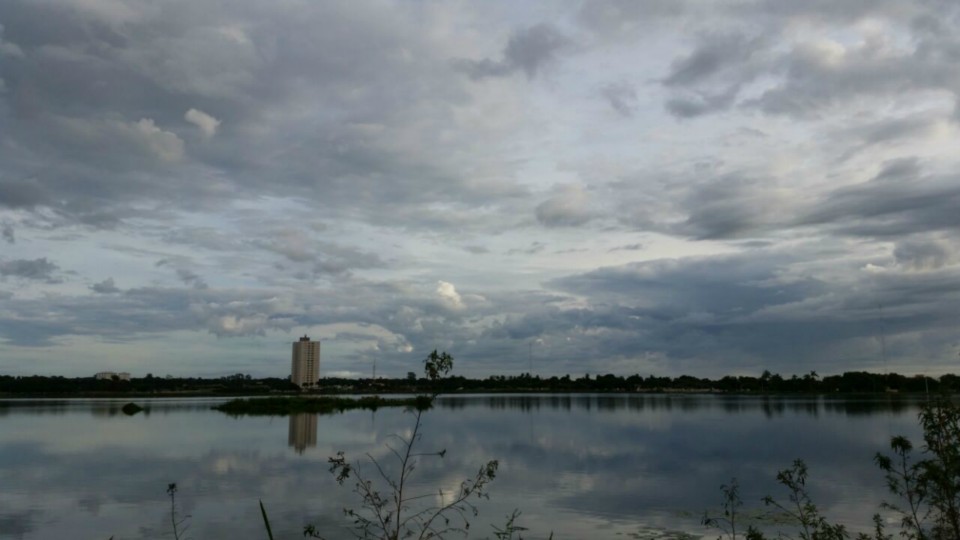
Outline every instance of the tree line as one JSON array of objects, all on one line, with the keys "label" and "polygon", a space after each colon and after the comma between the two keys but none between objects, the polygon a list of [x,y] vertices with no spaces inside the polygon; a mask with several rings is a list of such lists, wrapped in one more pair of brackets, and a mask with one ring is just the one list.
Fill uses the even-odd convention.
[{"label": "tree line", "polygon": [[[371,379],[321,378],[312,392],[329,393],[374,393],[383,392],[412,393],[431,391],[446,393],[469,392],[703,392],[765,394],[794,393],[935,393],[960,390],[960,375],[949,374],[936,377],[855,371],[821,377],[816,372],[786,376],[765,371],[758,376],[730,375],[715,379],[682,375],[677,377],[603,374],[574,377],[569,375],[545,377],[525,373],[518,375],[494,375],[484,378],[453,376],[436,381],[410,373],[405,377]],[[127,394],[170,394],[189,393],[222,395],[292,393],[301,390],[286,378],[254,378],[247,374],[239,373],[217,378],[177,377],[148,375],[128,380],[81,377],[0,375],[0,394],[13,395]]]}]

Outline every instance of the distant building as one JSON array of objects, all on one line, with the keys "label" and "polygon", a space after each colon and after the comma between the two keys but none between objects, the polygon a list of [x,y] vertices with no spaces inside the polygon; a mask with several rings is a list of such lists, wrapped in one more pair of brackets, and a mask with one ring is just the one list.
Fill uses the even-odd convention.
[{"label": "distant building", "polygon": [[95,374],[95,379],[100,380],[111,380],[115,379],[125,381],[129,381],[131,377],[130,373],[126,372],[118,372],[106,371],[104,372],[99,372]]},{"label": "distant building", "polygon": [[311,341],[309,337],[305,335],[298,342],[294,342],[292,348],[292,364],[290,381],[302,388],[311,388],[315,386],[319,378],[320,362],[320,341]]}]

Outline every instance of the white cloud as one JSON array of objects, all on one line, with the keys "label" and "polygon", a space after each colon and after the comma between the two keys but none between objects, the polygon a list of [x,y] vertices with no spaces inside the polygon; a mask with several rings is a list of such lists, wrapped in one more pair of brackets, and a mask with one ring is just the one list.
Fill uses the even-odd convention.
[{"label": "white cloud", "polygon": [[215,334],[219,336],[233,336],[255,334],[262,334],[269,326],[266,317],[257,315],[246,317],[231,315],[226,315],[214,319],[208,322],[208,329]]},{"label": "white cloud", "polygon": [[455,286],[451,283],[440,280],[437,284],[436,292],[444,304],[452,309],[459,310],[465,307],[460,294],[456,290]]},{"label": "white cloud", "polygon": [[5,56],[16,58],[23,58],[24,55],[21,48],[17,45],[10,42],[0,41],[0,55]]},{"label": "white cloud", "polygon": [[158,157],[162,160],[170,162],[178,161],[183,157],[184,149],[184,143],[177,135],[171,132],[163,130],[156,126],[154,120],[147,118],[143,118],[135,124],[131,124],[123,127],[123,129],[133,131],[144,144]]},{"label": "white cloud", "polygon": [[184,117],[186,121],[198,127],[206,138],[213,137],[216,133],[221,122],[221,121],[204,112],[197,109],[191,108],[185,113]]},{"label": "white cloud", "polygon": [[23,58],[24,54],[21,48],[17,44],[3,40],[4,26],[0,23],[0,56],[6,56],[14,58]]}]

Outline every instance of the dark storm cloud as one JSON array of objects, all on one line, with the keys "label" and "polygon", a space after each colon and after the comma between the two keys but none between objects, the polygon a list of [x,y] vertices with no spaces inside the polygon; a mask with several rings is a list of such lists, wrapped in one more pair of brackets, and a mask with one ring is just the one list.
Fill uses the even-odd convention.
[{"label": "dark storm cloud", "polygon": [[95,336],[107,342],[126,342],[139,339],[146,335],[158,335],[181,330],[205,330],[219,336],[260,335],[267,329],[288,328],[290,322],[276,316],[276,299],[274,293],[208,289],[195,287],[186,289],[148,288],[129,289],[121,294],[99,294],[84,296],[60,297],[53,299],[14,299],[9,302],[10,312],[0,312],[0,336],[16,345],[29,346],[44,346],[61,336]]},{"label": "dark storm cloud", "polygon": [[658,174],[653,179],[645,172],[630,175],[612,185],[616,200],[606,202],[622,224],[632,229],[657,232],[697,240],[732,240],[761,237],[790,229],[790,220],[802,205],[802,201],[794,189],[784,188],[776,177],[757,177],[742,171],[723,172],[712,167],[694,166],[692,171],[677,175]]},{"label": "dark storm cloud", "polygon": [[[728,369],[733,365],[750,366],[774,365],[781,370],[796,361],[820,350],[821,368],[836,372],[837,366],[872,365],[876,360],[875,339],[882,323],[904,363],[911,362],[910,342],[921,334],[931,343],[930,361],[944,362],[943,353],[951,348],[951,305],[959,299],[956,287],[960,278],[955,269],[924,273],[891,271],[860,275],[851,287],[852,274],[841,277],[831,273],[837,263],[827,264],[819,271],[804,270],[809,277],[791,278],[792,269],[804,266],[812,252],[786,254],[767,251],[675,261],[655,261],[602,269],[553,281],[555,287],[587,298],[590,307],[578,310],[557,310],[548,315],[534,314],[513,323],[510,333],[532,335],[556,329],[581,328],[603,338],[589,343],[611,357],[663,353],[674,359],[664,364],[664,369],[675,369],[686,359],[712,357]],[[851,261],[841,263],[853,272],[860,263]],[[840,254],[824,252],[821,257],[839,260]],[[698,370],[711,369],[699,362]]]},{"label": "dark storm cloud", "polygon": [[93,284],[90,288],[93,291],[97,293],[104,294],[118,293],[121,292],[116,286],[113,278],[108,278],[103,281],[98,283]]},{"label": "dark storm cloud", "polygon": [[0,260],[0,276],[5,277],[12,277],[33,280],[44,281],[48,283],[56,283],[60,281],[53,275],[60,269],[59,266],[44,257],[31,260],[22,259],[12,260]]},{"label": "dark storm cloud", "polygon": [[917,270],[926,270],[942,268],[954,258],[956,251],[945,242],[927,239],[907,239],[897,243],[893,254],[898,264]]},{"label": "dark storm cloud", "polygon": [[640,243],[634,243],[636,244],[631,244],[620,246],[615,247],[608,250],[608,252],[625,251],[639,251],[644,249],[644,244]]},{"label": "dark storm cloud", "polygon": [[[417,292],[404,287],[345,279],[329,290],[308,289],[292,292],[277,289],[255,291],[198,287],[198,277],[187,271],[181,273],[188,288],[163,288],[151,287],[131,288],[119,294],[102,294],[36,299],[14,298],[4,305],[10,311],[0,311],[0,337],[21,346],[45,346],[62,335],[95,336],[108,342],[125,342],[182,330],[205,330],[219,337],[262,335],[269,330],[288,330],[296,325],[327,324],[350,322],[362,324],[377,324],[389,329],[417,334],[435,326],[436,336],[448,331],[448,324],[441,322],[442,309],[431,301],[425,301]],[[109,282],[98,284],[100,292],[111,292]],[[437,337],[431,332],[429,340]],[[435,321],[428,326],[426,320]]]},{"label": "dark storm cloud", "polygon": [[4,223],[2,226],[2,231],[0,231],[0,234],[7,243],[12,244],[16,243],[15,235],[15,231],[14,226],[8,223]]},{"label": "dark storm cloud", "polygon": [[340,273],[357,269],[382,268],[388,266],[379,255],[359,249],[330,242],[311,241],[300,237],[299,233],[295,233],[292,239],[286,232],[272,235],[272,239],[261,245],[262,248],[280,254],[290,261],[302,263],[307,262],[312,263],[315,273]]},{"label": "dark storm cloud", "polygon": [[735,99],[736,93],[734,88],[718,94],[689,93],[681,97],[675,97],[668,99],[665,105],[666,109],[674,116],[678,118],[693,118],[729,108]]},{"label": "dark storm cloud", "polygon": [[671,65],[671,71],[662,82],[666,87],[679,87],[695,85],[708,79],[716,77],[733,66],[737,66],[749,59],[760,43],[740,35],[710,35],[703,38],[693,51],[686,56],[675,60]]},{"label": "dark storm cloud", "polygon": [[[600,269],[584,274],[556,280],[551,284],[565,291],[588,295],[598,301],[623,299],[629,304],[655,304],[685,312],[701,310],[712,313],[723,311],[734,313],[755,311],[771,302],[769,287],[760,284],[770,279],[774,268],[787,265],[793,258],[782,254],[773,254],[763,258],[758,256],[756,260],[747,256],[705,257],[686,260],[661,260]],[[796,301],[815,291],[817,284],[811,280],[787,285],[776,290],[777,303]]]},{"label": "dark storm cloud", "polygon": [[551,25],[540,24],[535,26],[519,30],[513,33],[503,51],[502,59],[498,60],[485,59],[481,60],[458,60],[456,65],[474,79],[480,79],[488,77],[502,77],[521,71],[529,78],[534,77],[543,66],[557,58],[559,52],[571,45],[571,40]]},{"label": "dark storm cloud", "polygon": [[880,237],[895,237],[921,232],[944,230],[955,231],[960,227],[960,213],[955,210],[960,207],[960,179],[953,175],[936,175],[924,174],[916,160],[900,160],[887,163],[875,177],[866,182],[837,190],[825,196],[799,217],[799,224],[806,225],[828,226],[846,234]]},{"label": "dark storm cloud", "polygon": [[625,117],[632,117],[638,105],[638,97],[635,88],[631,85],[622,81],[608,84],[601,88],[600,92],[614,110],[621,115]]},{"label": "dark storm cloud", "polygon": [[[551,13],[457,12],[454,22],[432,24],[433,4],[328,2],[269,5],[252,1],[117,2],[44,2],[13,0],[0,3],[0,214],[3,278],[31,287],[27,294],[5,295],[0,310],[0,338],[20,346],[52,345],[66,335],[119,344],[193,330],[220,337],[273,336],[303,326],[350,325],[348,363],[378,357],[385,369],[403,374],[420,351],[447,348],[479,375],[512,369],[533,342],[555,371],[629,370],[638,363],[671,371],[729,361],[715,370],[839,358],[868,367],[879,302],[889,323],[891,357],[939,361],[947,343],[945,321],[957,287],[958,180],[947,151],[960,78],[957,6],[948,2],[745,2],[703,5],[671,0],[598,0]],[[527,290],[541,272],[563,276],[557,255],[589,251],[599,265],[628,258],[659,257],[667,242],[682,252],[743,250],[736,254],[598,268],[546,282],[547,290]],[[68,240],[60,265],[107,250],[119,268],[82,277],[79,293],[43,285],[60,275],[53,262],[33,258]],[[873,179],[859,184],[862,168],[905,152],[924,157],[888,163]],[[639,230],[673,237],[636,244],[617,246]],[[651,91],[667,108],[644,109]]]},{"label": "dark storm cloud", "polygon": [[742,85],[750,81],[760,68],[758,58],[765,44],[763,40],[737,34],[727,35],[710,35],[701,37],[694,50],[687,55],[672,62],[670,73],[661,81],[665,87],[676,92],[667,100],[666,107],[672,115],[682,118],[690,118],[726,109],[732,106]]},{"label": "dark storm cloud", "polygon": [[832,135],[838,149],[845,149],[839,157],[840,161],[846,160],[857,156],[878,146],[886,148],[894,148],[901,144],[908,144],[913,141],[927,139],[935,135],[936,131],[945,125],[946,119],[934,114],[916,114],[902,117],[886,118],[854,125],[845,129],[838,130]]},{"label": "dark storm cloud", "polygon": [[936,174],[926,173],[924,161],[912,157],[884,162],[875,176],[867,181],[811,194],[781,183],[776,177],[752,177],[744,173],[682,175],[662,182],[656,197],[626,181],[617,185],[618,201],[613,203],[622,221],[632,227],[700,240],[760,238],[783,233],[808,235],[837,234],[892,240],[916,234],[940,231],[955,231],[960,225],[960,214],[954,210],[960,205],[960,179],[949,173]]},{"label": "dark storm cloud", "polygon": [[822,110],[845,103],[850,100],[885,96],[906,92],[941,91],[952,92],[960,78],[960,73],[955,64],[942,62],[942,55],[956,44],[937,43],[934,47],[939,50],[931,57],[916,51],[887,52],[888,43],[868,41],[856,48],[835,49],[839,46],[803,44],[794,49],[778,62],[785,69],[783,83],[765,92],[757,98],[746,103],[770,114],[782,114],[803,117],[819,114]]},{"label": "dark storm cloud", "polygon": [[208,287],[206,281],[196,273],[186,268],[178,268],[176,271],[177,277],[185,284],[197,289],[204,289]]},{"label": "dark storm cloud", "polygon": [[535,241],[531,242],[529,246],[524,248],[515,248],[511,249],[506,252],[507,255],[518,255],[523,254],[528,255],[532,255],[543,252],[546,248],[546,244],[539,241]]},{"label": "dark storm cloud", "polygon": [[35,509],[30,509],[23,511],[6,512],[0,516],[0,530],[2,530],[12,538],[23,538],[34,531],[36,527],[36,522],[42,513]]},{"label": "dark storm cloud", "polygon": [[9,178],[8,175],[0,175],[0,204],[9,208],[32,208],[50,200],[45,190],[36,179],[22,180],[14,180]]},{"label": "dark storm cloud", "polygon": [[866,145],[880,144],[903,138],[915,137],[929,131],[935,126],[939,119],[935,117],[914,116],[916,117],[894,118],[884,119],[870,124],[856,127],[848,131],[847,135],[857,136],[855,140],[860,140]]},{"label": "dark storm cloud", "polygon": [[[432,201],[493,200],[494,193],[481,183],[467,184],[461,172],[465,163],[448,158],[456,152],[438,151],[472,138],[472,144],[499,133],[473,129],[453,138],[452,108],[471,105],[460,75],[404,14],[361,3],[309,5],[295,10],[278,10],[243,1],[231,6],[232,18],[225,20],[216,4],[181,2],[159,6],[127,5],[119,11],[15,1],[0,6],[4,42],[18,45],[22,55],[0,63],[0,76],[5,82],[0,122],[11,127],[3,132],[15,143],[0,150],[5,169],[0,176],[0,205],[17,208],[49,208],[65,219],[108,227],[133,216],[149,216],[152,208],[174,202],[180,210],[218,208],[238,196],[265,194],[305,197],[325,207],[329,216],[346,210],[390,223],[404,221],[413,227],[428,214],[422,210]],[[504,63],[531,76],[554,56],[565,40],[552,27],[536,26],[517,32],[504,49]]]},{"label": "dark storm cloud", "polygon": [[[700,37],[692,51],[675,59],[662,82],[671,91],[666,100],[666,108],[676,117],[689,118],[726,110],[738,104],[772,114],[808,118],[820,117],[825,110],[870,98],[885,98],[910,93],[937,92],[953,96],[960,74],[956,60],[960,46],[957,30],[960,25],[959,9],[956,4],[907,2],[770,2],[743,3],[718,9],[717,17],[733,16],[738,20],[753,20],[758,36],[709,33]],[[890,27],[886,31],[861,34],[854,43],[815,39],[797,40],[790,35],[797,25],[863,31],[850,26],[866,20],[880,21]],[[758,94],[748,93],[749,85],[762,79],[765,89]],[[897,33],[907,36],[905,41],[896,40]]]},{"label": "dark storm cloud", "polygon": [[680,205],[688,215],[687,219],[675,227],[673,231],[700,239],[733,238],[760,233],[763,229],[783,217],[779,214],[777,188],[769,179],[765,180],[746,179],[738,176],[728,176],[701,182],[693,182]]}]

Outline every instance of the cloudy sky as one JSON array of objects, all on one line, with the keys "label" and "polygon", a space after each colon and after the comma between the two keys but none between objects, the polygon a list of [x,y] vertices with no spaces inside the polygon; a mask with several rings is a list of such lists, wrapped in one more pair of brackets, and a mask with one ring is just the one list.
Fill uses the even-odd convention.
[{"label": "cloudy sky", "polygon": [[936,374],[960,369],[960,9],[954,0],[606,0],[555,2],[152,0],[6,0],[0,3],[0,373],[86,375],[102,370],[179,375],[288,375],[289,343],[304,333],[323,340],[323,374],[368,374],[376,358],[379,374],[403,376],[435,347],[454,354],[458,373],[470,376],[533,371],[543,374],[617,374],[835,373],[859,368]]}]

